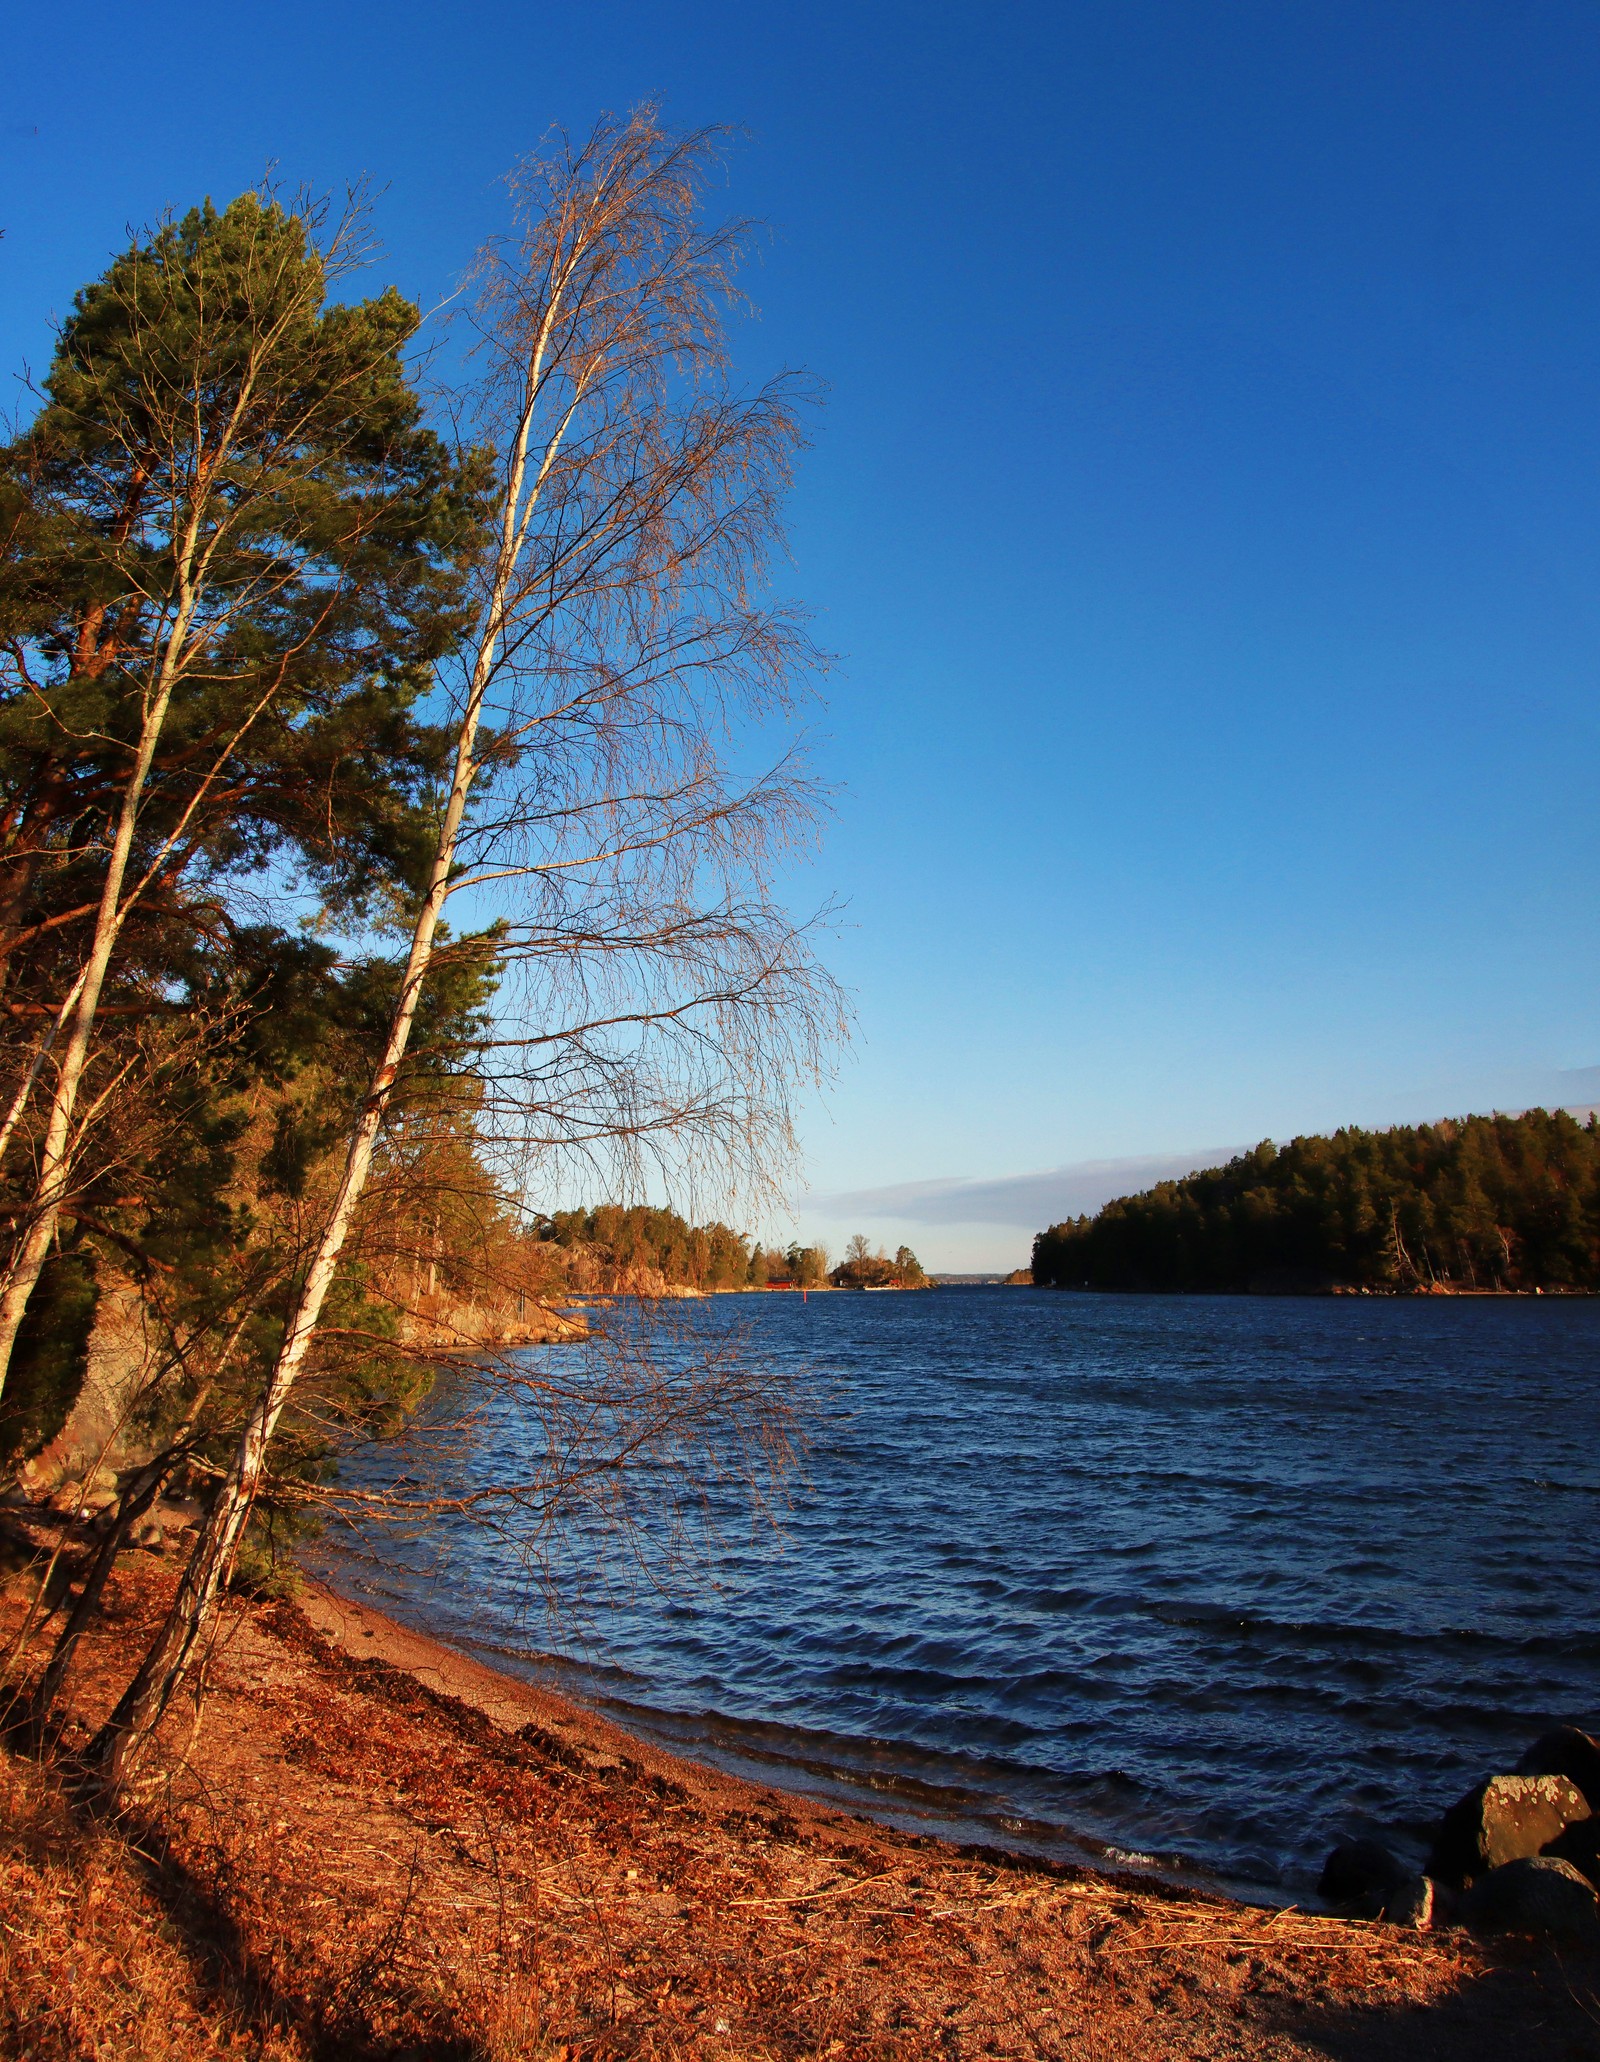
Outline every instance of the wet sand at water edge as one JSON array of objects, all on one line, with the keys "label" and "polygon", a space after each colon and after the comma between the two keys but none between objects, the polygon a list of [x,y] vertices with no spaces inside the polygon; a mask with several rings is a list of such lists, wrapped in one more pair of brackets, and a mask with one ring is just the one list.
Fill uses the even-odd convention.
[{"label": "wet sand at water edge", "polygon": [[126,1820],[108,1826],[71,1801],[71,1760],[128,1676],[174,1581],[170,1560],[132,1553],[70,1685],[63,1726],[46,1745],[15,1740],[3,1757],[4,1845],[0,1855],[0,2054],[22,2058],[393,2058],[393,2062],[576,2062],[682,2056],[717,2062],[906,2057],[1338,2058],[1338,2062],[1533,2062],[1600,2055],[1600,1963],[1563,1949],[1254,1908],[1144,1882],[913,1836],[674,1758],[544,1688],[524,1684],[313,1585],[296,1601],[230,1601],[198,1735],[185,1712],[168,1717],[163,1782]]}]

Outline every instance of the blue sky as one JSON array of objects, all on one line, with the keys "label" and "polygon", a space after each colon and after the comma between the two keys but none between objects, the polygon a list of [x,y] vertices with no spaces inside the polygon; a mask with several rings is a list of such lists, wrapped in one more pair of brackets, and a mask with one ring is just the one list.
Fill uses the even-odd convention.
[{"label": "blue sky", "polygon": [[1600,634],[1600,15],[1591,5],[1221,4],[662,4],[198,7],[157,4],[13,17],[0,130],[0,368],[45,360],[49,321],[134,221],[258,179],[379,182],[384,278],[434,300],[501,218],[496,176],[547,128],[657,93],[678,120],[743,122],[729,203],[773,222],[743,364],[809,366],[831,391],[794,505],[792,582],[837,653],[820,751],[839,809],[800,897],[849,901],[832,960],[856,996],[861,1034],[834,1090],[806,1119],[812,1193],[800,1223],[838,1247],[858,1227],[950,1268],[1015,1263],[1038,1211],[1210,1149],[1303,1130],[1582,1095],[1600,1052],[1595,785]]}]

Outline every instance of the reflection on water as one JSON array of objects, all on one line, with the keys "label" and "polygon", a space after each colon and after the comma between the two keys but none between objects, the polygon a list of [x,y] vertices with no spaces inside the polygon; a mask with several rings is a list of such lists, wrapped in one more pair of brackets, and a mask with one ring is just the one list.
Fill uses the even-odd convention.
[{"label": "reflection on water", "polygon": [[[1113,1849],[1270,1893],[1301,1896],[1335,1835],[1368,1830],[1420,1846],[1426,1819],[1480,1773],[1505,1767],[1551,1719],[1599,1722],[1600,1301],[1077,1297],[1030,1291],[944,1290],[922,1295],[722,1298],[678,1308],[692,1332],[748,1326],[752,1351],[793,1369],[826,1401],[781,1545],[735,1531],[711,1586],[669,1600],[625,1583],[564,1641],[517,1610],[525,1589],[513,1557],[465,1530],[451,1536],[443,1580],[419,1546],[399,1551],[380,1574],[343,1567],[392,1612],[513,1661],[559,1643],[565,1687],[698,1756],[912,1822],[1067,1853]],[[462,1467],[487,1470],[514,1429],[501,1424]]]}]

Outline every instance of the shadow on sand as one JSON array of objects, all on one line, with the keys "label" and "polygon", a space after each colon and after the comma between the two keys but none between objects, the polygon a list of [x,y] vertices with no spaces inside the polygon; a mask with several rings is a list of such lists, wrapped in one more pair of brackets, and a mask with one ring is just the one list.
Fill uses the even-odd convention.
[{"label": "shadow on sand", "polygon": [[1273,2029],[1332,2062],[1595,2062],[1600,2056],[1600,1953],[1563,1953],[1529,1943],[1507,1942],[1501,1965],[1473,1978],[1447,1998],[1411,2007],[1268,2007],[1261,2015]]}]

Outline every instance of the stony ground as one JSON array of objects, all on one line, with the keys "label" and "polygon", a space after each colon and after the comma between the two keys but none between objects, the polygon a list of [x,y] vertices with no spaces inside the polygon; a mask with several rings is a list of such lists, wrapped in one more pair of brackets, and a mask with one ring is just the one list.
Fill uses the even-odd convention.
[{"label": "stony ground", "polygon": [[200,1733],[175,1723],[162,1786],[122,1823],[106,1824],[72,1803],[71,1758],[127,1673],[172,1580],[169,1562],[136,1553],[73,1683],[69,1722],[49,1744],[15,1741],[0,1761],[0,2055],[161,2062],[225,2056],[595,2062],[617,2058],[1067,2058],[1349,2058],[1349,2062],[1530,2062],[1600,2055],[1600,1967],[1546,1948],[1259,1911],[914,1838],[674,1761],[580,1711],[313,1590],[301,1602],[231,1605]]}]

